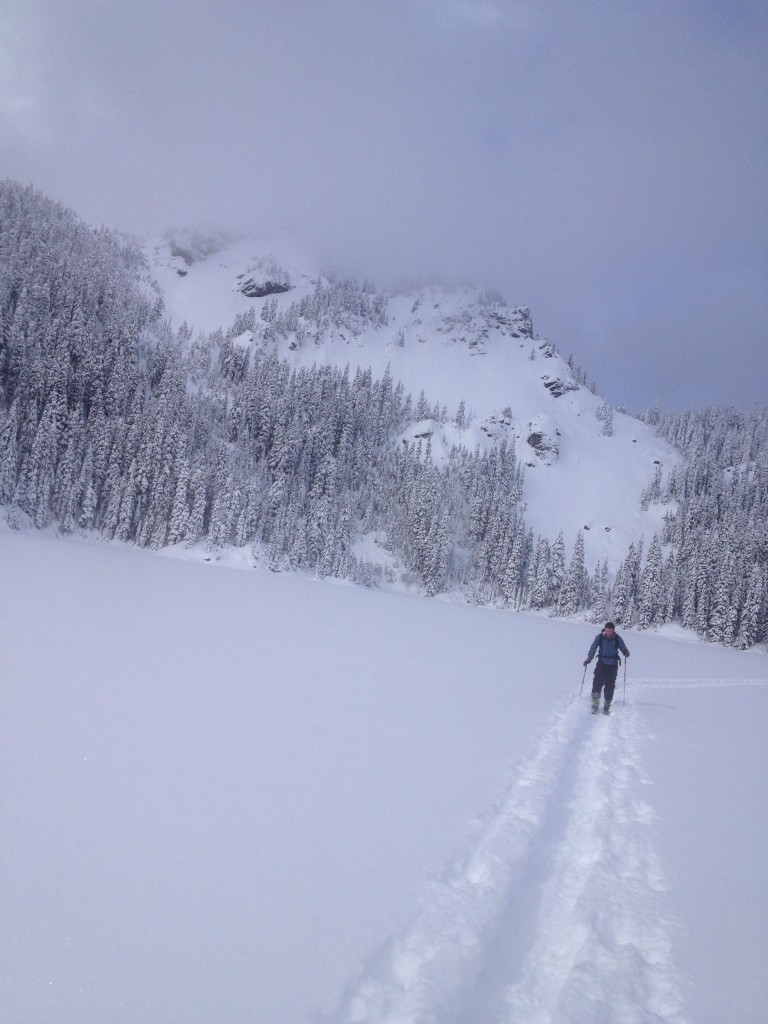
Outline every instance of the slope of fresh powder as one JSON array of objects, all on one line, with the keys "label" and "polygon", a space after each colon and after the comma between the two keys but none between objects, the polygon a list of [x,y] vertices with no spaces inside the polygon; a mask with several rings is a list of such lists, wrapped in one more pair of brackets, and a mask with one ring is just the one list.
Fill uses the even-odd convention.
[{"label": "slope of fresh powder", "polygon": [[260,308],[263,300],[249,298],[239,290],[242,280],[252,275],[268,277],[268,265],[276,262],[290,274],[293,290],[281,298],[286,304],[312,292],[320,268],[300,244],[280,240],[276,243],[267,239],[226,241],[222,240],[218,249],[206,255],[200,254],[190,263],[179,255],[173,255],[168,239],[156,237],[146,241],[145,250],[153,278],[161,288],[167,313],[177,329],[184,320],[194,332],[209,332],[230,327],[235,317],[252,306]]},{"label": "slope of fresh powder", "polygon": [[593,627],[256,571],[237,571],[107,544],[0,531],[0,611],[5,643],[0,751],[3,915],[0,919],[0,1021],[58,1024],[66,1020],[282,1024],[286,1021],[501,1024],[505,1022],[677,1022],[754,1024],[763,1014],[766,917],[765,729],[768,717],[768,662],[761,652],[742,653],[637,632],[625,636],[632,651],[626,705],[594,720],[578,692]]}]

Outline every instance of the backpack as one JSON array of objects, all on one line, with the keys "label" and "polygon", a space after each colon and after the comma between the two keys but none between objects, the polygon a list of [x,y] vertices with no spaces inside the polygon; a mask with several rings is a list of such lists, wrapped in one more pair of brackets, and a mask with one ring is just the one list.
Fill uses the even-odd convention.
[{"label": "backpack", "polygon": [[[621,656],[621,651],[619,645],[619,633],[614,633],[613,641],[615,645],[615,654],[617,666],[622,665]],[[598,661],[602,656],[602,647],[603,641],[608,639],[602,632],[599,635],[599,641],[597,651],[597,655]],[[607,657],[611,657],[611,655],[606,655]]]}]

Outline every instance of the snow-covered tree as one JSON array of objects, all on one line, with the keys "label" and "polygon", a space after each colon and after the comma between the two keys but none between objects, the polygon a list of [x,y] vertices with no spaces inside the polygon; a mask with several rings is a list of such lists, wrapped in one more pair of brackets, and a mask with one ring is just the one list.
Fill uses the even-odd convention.
[{"label": "snow-covered tree", "polygon": [[586,603],[588,577],[585,565],[584,550],[584,538],[583,531],[579,530],[577,534],[567,573],[564,578],[557,600],[557,614],[565,616],[572,615]]}]

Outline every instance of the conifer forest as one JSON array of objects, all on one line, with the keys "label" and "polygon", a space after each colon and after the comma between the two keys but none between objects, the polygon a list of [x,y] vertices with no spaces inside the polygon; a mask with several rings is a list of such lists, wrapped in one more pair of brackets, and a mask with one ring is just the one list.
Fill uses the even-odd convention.
[{"label": "conifer forest", "polygon": [[[296,568],[369,586],[393,582],[395,570],[429,597],[452,590],[473,602],[583,616],[647,629],[675,620],[705,639],[743,649],[768,639],[768,412],[716,408],[673,414],[650,410],[639,416],[684,456],[666,475],[658,465],[640,500],[665,509],[661,534],[636,538],[614,575],[605,562],[586,566],[582,533],[568,551],[563,536],[538,537],[524,520],[525,471],[512,443],[504,441],[484,452],[456,445],[445,460],[433,459],[429,438],[402,442],[407,425],[429,417],[441,422],[466,415],[440,405],[440,396],[411,395],[390,375],[325,366],[296,369],[277,354],[276,339],[317,337],[330,328],[353,332],[387,317],[384,295],[354,279],[318,281],[314,294],[279,311],[273,299],[239,317],[228,330],[194,336],[186,326],[172,327],[135,242],[108,229],[95,229],[31,188],[8,181],[0,184],[0,505],[9,525],[91,533],[148,548],[203,544],[213,558],[227,546],[246,547],[273,570]],[[391,565],[367,560],[355,542],[365,534],[391,554]],[[255,352],[236,343],[246,329],[261,341]],[[608,425],[613,413],[605,403],[601,414]]]}]

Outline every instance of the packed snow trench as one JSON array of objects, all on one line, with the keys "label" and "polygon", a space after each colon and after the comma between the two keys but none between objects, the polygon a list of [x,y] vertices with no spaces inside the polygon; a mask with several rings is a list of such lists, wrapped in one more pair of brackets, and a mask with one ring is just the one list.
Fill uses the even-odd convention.
[{"label": "packed snow trench", "polygon": [[391,942],[347,996],[339,1019],[348,1022],[500,1024],[507,1022],[551,1024],[683,1022],[684,1017],[671,937],[677,925],[667,900],[666,887],[648,828],[655,815],[644,797],[645,778],[638,751],[638,715],[631,703],[615,708],[611,716],[585,714],[585,702],[571,697],[559,708],[528,759],[521,764],[508,793],[465,859],[449,867],[410,926]]},{"label": "packed snow trench", "polygon": [[[686,927],[676,910],[654,840],[657,816],[649,800],[652,781],[644,767],[641,746],[653,737],[642,713],[643,699],[628,698],[620,676],[610,716],[590,713],[588,680],[583,695],[566,697],[527,758],[517,768],[508,792],[470,849],[436,882],[408,927],[385,944],[347,993],[338,1015],[328,1020],[359,1024],[671,1024],[721,1019],[719,1006],[704,1017],[689,1013],[684,991],[694,986],[681,977],[673,948]],[[766,678],[685,678],[677,676],[633,679],[630,694],[674,688],[716,691],[728,706],[756,687],[765,696]],[[756,1002],[732,992],[724,995],[729,1020],[760,1020]],[[727,959],[727,931],[721,941]],[[765,773],[757,781],[764,788]]]},{"label": "packed snow trench", "polygon": [[159,557],[128,546],[0,530],[0,620],[5,627],[0,728],[0,1024],[568,1024],[758,1024],[764,1017],[768,955],[768,817],[766,813],[768,678],[766,657],[649,633],[623,633],[632,652],[625,691],[621,674],[611,716],[589,714],[590,675],[581,664],[597,627],[257,571],[232,571],[185,557]]}]

